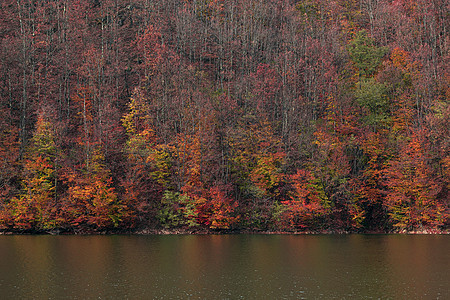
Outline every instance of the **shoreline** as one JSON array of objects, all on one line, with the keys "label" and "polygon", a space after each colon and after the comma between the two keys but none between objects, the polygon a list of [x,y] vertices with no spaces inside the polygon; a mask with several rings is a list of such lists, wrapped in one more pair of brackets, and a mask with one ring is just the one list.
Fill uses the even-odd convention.
[{"label": "shoreline", "polygon": [[87,235],[134,235],[138,236],[149,235],[348,235],[352,234],[371,235],[386,235],[390,234],[395,235],[450,235],[450,228],[442,229],[426,228],[419,230],[413,230],[409,231],[405,230],[381,231],[363,231],[331,230],[291,231],[251,230],[247,229],[237,230],[219,230],[197,229],[185,229],[181,228],[175,229],[153,228],[140,228],[142,229],[122,230],[102,230],[98,231],[92,230],[66,231],[60,230],[34,231],[12,230],[0,230],[0,236],[5,235],[57,235],[64,236]]}]

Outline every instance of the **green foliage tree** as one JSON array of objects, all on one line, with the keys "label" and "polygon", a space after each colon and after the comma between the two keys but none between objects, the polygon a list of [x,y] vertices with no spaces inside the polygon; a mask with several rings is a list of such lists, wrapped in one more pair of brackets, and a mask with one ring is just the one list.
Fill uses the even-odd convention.
[{"label": "green foliage tree", "polygon": [[377,82],[374,78],[367,78],[360,81],[359,87],[356,91],[356,100],[359,105],[367,109],[368,114],[365,118],[366,123],[369,125],[379,125],[386,124],[389,120],[389,116],[388,112],[389,108],[389,101],[387,95],[387,86],[382,83]]},{"label": "green foliage tree", "polygon": [[165,191],[161,201],[161,205],[158,212],[158,219],[161,225],[166,228],[175,228],[187,226],[188,227],[195,227],[200,225],[197,221],[198,213],[195,204],[195,199],[191,199],[188,195],[170,191]]},{"label": "green foliage tree", "polygon": [[354,38],[350,42],[348,46],[348,50],[351,59],[357,68],[358,70],[359,76],[363,76],[368,77],[373,75],[377,70],[381,63],[383,57],[387,51],[387,47],[376,47],[373,42],[373,40],[368,34],[365,30],[361,30],[356,32]]}]

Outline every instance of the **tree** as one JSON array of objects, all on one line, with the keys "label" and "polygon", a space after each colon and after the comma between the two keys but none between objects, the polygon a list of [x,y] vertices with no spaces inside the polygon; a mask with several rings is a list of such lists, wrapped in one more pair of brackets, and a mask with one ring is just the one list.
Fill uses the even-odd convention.
[{"label": "tree", "polygon": [[104,164],[104,158],[99,149],[94,149],[90,158],[89,166],[77,171],[65,171],[65,183],[67,190],[64,200],[63,215],[66,227],[78,229],[90,229],[95,230],[110,229],[119,226],[119,224],[127,224],[130,217],[129,207],[126,202],[119,199],[116,191],[113,185],[113,180]]},{"label": "tree", "polygon": [[27,152],[27,158],[25,164],[25,177],[22,182],[23,188],[18,197],[12,199],[8,206],[12,218],[13,226],[19,229],[29,229],[38,230],[51,229],[61,225],[61,221],[58,209],[61,208],[57,204],[55,190],[57,178],[55,161],[56,155],[56,148],[52,124],[47,120],[45,116],[40,115],[37,122],[35,132],[32,138],[32,146]]},{"label": "tree", "polygon": [[124,196],[129,204],[135,215],[136,220],[141,223],[151,222],[151,219],[155,217],[158,204],[161,199],[163,191],[168,189],[170,184],[170,175],[171,162],[170,147],[166,147],[158,143],[158,139],[153,128],[152,121],[149,110],[149,106],[142,89],[136,88],[130,100],[128,113],[124,115],[122,121],[128,137],[124,150],[127,159],[126,168],[126,173],[123,184],[125,188]]},{"label": "tree", "polygon": [[[5,110],[0,110],[0,214],[6,210],[6,207],[10,199],[16,195],[17,191],[14,182],[19,173],[17,169],[18,165],[17,161],[19,154],[18,133],[15,127],[8,124],[7,120],[10,119]],[[2,220],[6,219],[6,215],[5,217],[0,217],[0,225],[2,224]]]},{"label": "tree", "polygon": [[364,79],[360,82],[359,87],[356,91],[356,100],[359,105],[363,107],[367,110],[368,114],[364,119],[368,125],[377,126],[387,126],[390,120],[388,116],[389,102],[387,96],[387,87],[383,84],[378,82],[372,78],[367,78],[369,79]]},{"label": "tree", "polygon": [[293,188],[289,195],[289,199],[281,202],[285,207],[282,217],[284,222],[289,223],[289,227],[295,229],[315,229],[326,224],[323,219],[330,213],[331,209],[330,203],[326,195],[320,180],[316,179],[311,172],[303,170],[297,170],[297,173],[290,176],[290,182]]},{"label": "tree", "polygon": [[361,30],[357,32],[356,31],[355,35],[348,45],[348,49],[351,59],[354,63],[358,70],[359,76],[363,76],[368,77],[376,73],[377,69],[381,63],[381,60],[385,54],[387,49],[383,47],[376,47],[373,43],[373,39],[369,37],[365,30]]},{"label": "tree", "polygon": [[386,208],[389,212],[390,220],[395,228],[409,230],[426,228],[427,227],[435,228],[443,224],[447,217],[446,206],[437,196],[439,192],[439,186],[433,176],[429,165],[426,144],[419,134],[415,133],[411,139],[403,144],[398,154],[398,158],[391,160],[386,171],[386,178],[389,189],[386,199]]},{"label": "tree", "polygon": [[240,124],[245,128],[239,128],[228,137],[227,142],[231,148],[230,161],[232,174],[231,175],[239,191],[239,196],[242,197],[240,206],[246,216],[241,219],[242,222],[248,222],[246,226],[254,226],[264,228],[271,224],[274,206],[281,193],[280,189],[282,185],[283,174],[282,171],[285,154],[281,147],[281,141],[274,133],[270,123],[266,120],[256,120],[249,115],[246,123]]}]

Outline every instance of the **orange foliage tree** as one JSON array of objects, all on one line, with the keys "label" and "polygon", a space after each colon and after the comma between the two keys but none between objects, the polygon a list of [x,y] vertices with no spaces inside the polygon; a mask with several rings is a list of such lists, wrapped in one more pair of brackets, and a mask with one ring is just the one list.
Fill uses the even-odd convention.
[{"label": "orange foliage tree", "polygon": [[66,176],[65,183],[68,187],[66,192],[63,216],[67,226],[78,228],[91,228],[95,230],[117,227],[122,222],[127,220],[130,216],[127,204],[120,200],[113,186],[112,178],[109,171],[105,166],[103,162],[104,158],[99,149],[95,149],[91,155],[91,159],[88,167],[75,171],[66,170]]},{"label": "orange foliage tree", "polygon": [[109,169],[106,164],[100,136],[96,129],[95,118],[94,118],[96,111],[93,106],[94,98],[96,97],[89,87],[80,86],[73,96],[74,108],[77,115],[74,121],[74,139],[76,142],[71,159],[78,163],[72,168],[65,167],[63,171],[64,179],[64,185],[67,189],[63,199],[63,210],[62,212],[65,222],[64,226],[71,228],[90,228],[94,230],[117,227],[123,221],[129,217],[129,208],[125,202],[118,198],[113,183],[113,178]]},{"label": "orange foliage tree", "polygon": [[28,149],[27,158],[24,163],[25,171],[24,173],[25,177],[22,181],[23,188],[18,197],[14,197],[9,204],[9,212],[11,216],[13,226],[18,229],[29,229],[38,230],[51,229],[60,225],[61,221],[59,217],[57,202],[55,196],[55,187],[56,179],[55,165],[56,149],[52,125],[44,116],[40,115],[37,121],[35,131],[32,140],[32,146]]},{"label": "orange foliage tree", "polygon": [[390,220],[395,228],[409,230],[427,227],[435,228],[443,224],[446,218],[446,203],[440,202],[437,196],[440,191],[439,186],[433,177],[432,170],[429,164],[427,152],[427,145],[423,138],[417,133],[402,145],[396,159],[391,160],[386,170],[386,177],[388,189],[385,205],[389,213]]}]

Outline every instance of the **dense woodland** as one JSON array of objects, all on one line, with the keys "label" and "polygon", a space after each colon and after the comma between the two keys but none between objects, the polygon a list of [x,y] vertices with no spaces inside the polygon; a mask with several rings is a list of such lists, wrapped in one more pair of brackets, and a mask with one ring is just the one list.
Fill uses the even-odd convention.
[{"label": "dense woodland", "polygon": [[94,232],[112,230],[138,230],[144,228],[180,230],[323,231],[404,231],[449,228],[450,146],[449,2],[445,0],[160,0],[1,0],[0,10],[0,229],[4,231],[39,232],[56,230],[66,232]]}]

